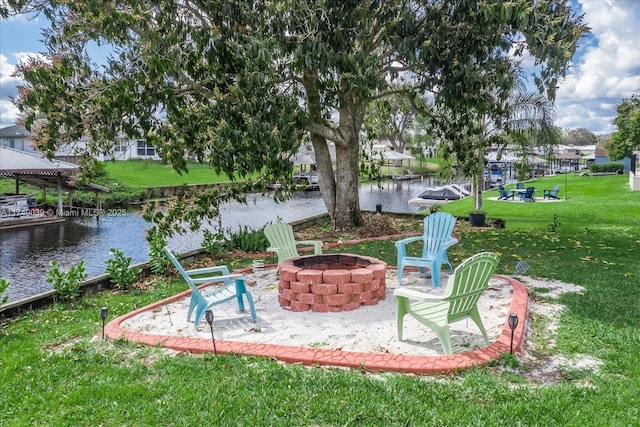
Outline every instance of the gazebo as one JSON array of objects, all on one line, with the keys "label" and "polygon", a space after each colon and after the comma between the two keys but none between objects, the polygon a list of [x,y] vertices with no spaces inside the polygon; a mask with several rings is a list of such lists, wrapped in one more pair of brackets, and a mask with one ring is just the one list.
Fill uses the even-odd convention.
[{"label": "gazebo", "polygon": [[19,182],[25,182],[43,188],[56,188],[58,195],[58,203],[57,216],[63,216],[62,190],[85,190],[97,192],[110,192],[108,188],[91,183],[80,185],[76,182],[76,174],[79,169],[77,165],[59,160],[50,160],[38,153],[32,153],[6,147],[0,147],[0,178],[15,178],[15,195],[19,194]]}]

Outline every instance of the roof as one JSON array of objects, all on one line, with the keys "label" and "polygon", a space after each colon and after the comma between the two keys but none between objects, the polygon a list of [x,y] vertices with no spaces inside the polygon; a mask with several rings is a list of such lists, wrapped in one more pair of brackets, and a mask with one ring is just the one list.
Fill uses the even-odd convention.
[{"label": "roof", "polygon": [[78,189],[95,191],[110,192],[108,188],[96,184],[88,183],[80,186],[76,183],[75,174],[80,170],[77,165],[59,160],[50,160],[38,153],[32,153],[5,147],[0,147],[0,177],[8,178],[12,178],[42,187],[57,187],[58,183],[58,177],[63,176],[67,177],[59,184],[68,189]]},{"label": "roof", "polygon": [[55,175],[60,174],[70,176],[79,170],[78,166],[71,163],[58,160],[50,160],[38,153],[32,153],[6,147],[0,147],[0,176],[9,177],[18,174]]},{"label": "roof", "polygon": [[17,137],[24,138],[35,136],[35,134],[27,130],[25,127],[17,125],[12,125],[4,128],[0,128],[0,138],[13,138]]},{"label": "roof", "polygon": [[608,152],[604,146],[600,145],[596,146],[594,154],[598,157],[608,157]]}]

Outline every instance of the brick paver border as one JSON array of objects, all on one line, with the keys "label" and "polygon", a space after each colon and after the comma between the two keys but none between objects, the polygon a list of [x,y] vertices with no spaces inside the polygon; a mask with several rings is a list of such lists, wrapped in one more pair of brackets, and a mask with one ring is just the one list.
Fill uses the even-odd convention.
[{"label": "brick paver border", "polygon": [[[509,352],[511,341],[511,331],[506,317],[503,329],[498,339],[487,346],[476,350],[449,356],[422,356],[381,353],[370,353],[268,344],[217,340],[216,349],[219,354],[235,354],[267,357],[290,363],[301,363],[307,365],[321,365],[345,367],[374,371],[394,371],[403,373],[422,374],[450,373],[486,364]],[[152,310],[188,296],[191,291],[187,291],[118,317],[105,326],[105,335],[112,340],[120,339],[152,346],[160,346],[182,352],[198,354],[213,351],[211,340],[200,338],[180,337],[150,334],[125,329],[121,327],[122,322],[146,310]],[[513,290],[509,313],[516,313],[520,320],[514,332],[513,343],[513,352],[520,352],[523,346],[528,318],[528,289],[519,281],[510,277],[496,275],[495,277],[508,281]],[[238,272],[248,272],[249,268]]]}]

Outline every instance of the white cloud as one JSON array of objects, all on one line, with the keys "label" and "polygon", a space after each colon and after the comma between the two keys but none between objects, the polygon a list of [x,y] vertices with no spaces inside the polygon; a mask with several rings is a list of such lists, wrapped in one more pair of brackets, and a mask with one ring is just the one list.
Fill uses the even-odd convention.
[{"label": "white cloud", "polygon": [[12,55],[14,60],[12,64],[5,55],[0,54],[0,127],[14,125],[19,111],[12,103],[11,99],[17,97],[17,86],[24,84],[24,81],[17,77],[13,76],[16,70],[16,64],[31,57],[43,55],[28,52],[19,52]]},{"label": "white cloud", "polygon": [[557,126],[567,129],[583,127],[595,133],[609,133],[616,130],[612,122],[616,115],[615,108],[622,100],[640,92],[640,45],[637,33],[637,24],[640,20],[640,2],[632,1],[611,0],[607,1],[581,0],[582,10],[585,14],[584,20],[591,29],[591,37],[581,41],[573,66],[567,77],[560,85],[556,102],[558,114]]}]

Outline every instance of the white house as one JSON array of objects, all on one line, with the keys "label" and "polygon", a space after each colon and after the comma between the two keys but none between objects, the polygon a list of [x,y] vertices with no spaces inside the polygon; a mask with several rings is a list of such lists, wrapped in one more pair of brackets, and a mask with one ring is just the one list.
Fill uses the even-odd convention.
[{"label": "white house", "polygon": [[[110,160],[147,159],[159,160],[160,158],[154,146],[141,139],[128,139],[121,135],[115,142],[113,154],[100,154],[96,159],[101,161]],[[11,148],[31,153],[35,152],[33,147],[29,138],[36,135],[28,131],[24,126],[14,125],[0,129],[0,146]],[[90,140],[84,138],[79,141],[61,146],[56,153],[55,157],[60,160],[76,163],[76,157],[81,153]]]}]

